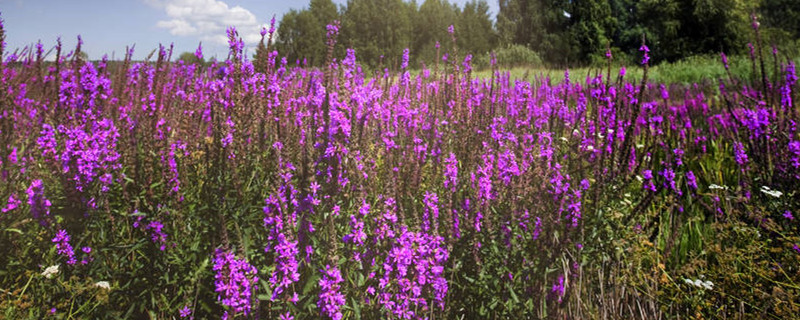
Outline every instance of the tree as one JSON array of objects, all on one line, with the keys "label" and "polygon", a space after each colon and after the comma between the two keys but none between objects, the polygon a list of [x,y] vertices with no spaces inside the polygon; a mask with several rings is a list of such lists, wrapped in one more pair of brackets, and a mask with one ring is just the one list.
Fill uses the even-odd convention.
[{"label": "tree", "polygon": [[373,67],[380,65],[399,65],[399,60],[404,49],[410,47],[412,42],[412,28],[411,20],[416,11],[416,2],[407,3],[402,0],[349,0],[342,18],[341,43],[347,47],[353,48],[360,60],[367,65]]},{"label": "tree", "polygon": [[459,48],[474,54],[483,54],[487,53],[495,47],[497,42],[497,37],[492,24],[489,13],[489,7],[485,0],[472,0],[466,3],[459,17],[457,28],[458,32],[457,37],[457,41]]},{"label": "tree", "polygon": [[664,60],[673,61],[686,56],[724,51],[730,53],[737,53],[743,49],[749,34],[749,14],[755,10],[758,4],[754,1],[744,0],[642,0],[637,4],[638,18],[645,30],[654,61]]},{"label": "tree", "polygon": [[186,64],[197,64],[202,65],[205,63],[204,59],[200,59],[194,54],[196,53],[188,52],[184,52],[179,55],[178,60],[178,61],[182,61]]},{"label": "tree", "polygon": [[439,42],[443,52],[452,48],[451,36],[447,32],[449,26],[457,24],[459,11],[457,6],[451,4],[445,0],[426,0],[420,7],[413,21],[413,37],[411,49],[411,53],[418,61],[433,64],[440,58],[436,56],[435,42]]},{"label": "tree", "polygon": [[275,45],[277,50],[291,62],[306,60],[309,65],[320,66],[324,63],[327,51],[326,44],[326,26],[339,18],[339,13],[334,3],[330,0],[312,0],[308,8],[299,11],[292,9],[283,16],[277,31],[278,37]]},{"label": "tree", "polygon": [[542,55],[549,63],[565,64],[575,60],[578,45],[570,34],[569,30],[572,23],[572,9],[573,1],[569,0],[499,0],[500,11],[497,17],[497,28],[503,43],[507,45],[516,44],[524,45]]},{"label": "tree", "polygon": [[786,32],[793,38],[800,38],[800,1],[792,0],[763,0],[760,10],[763,17],[762,21],[766,27],[774,28]]},{"label": "tree", "polygon": [[574,2],[570,16],[571,24],[570,28],[571,32],[571,36],[575,42],[579,43],[577,55],[579,59],[586,62],[595,60],[602,56],[612,36],[615,32],[617,22],[612,16],[611,6],[609,2],[604,0],[585,0],[583,1]]}]

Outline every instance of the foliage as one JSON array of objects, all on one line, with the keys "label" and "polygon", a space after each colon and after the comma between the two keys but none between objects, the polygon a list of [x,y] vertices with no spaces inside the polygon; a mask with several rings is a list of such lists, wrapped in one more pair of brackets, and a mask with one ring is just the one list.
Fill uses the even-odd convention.
[{"label": "foliage", "polygon": [[330,0],[311,0],[307,9],[299,10],[292,9],[282,17],[277,32],[279,36],[276,43],[276,49],[284,55],[291,62],[300,61],[303,65],[319,67],[323,65],[328,48],[325,44],[326,32],[325,26],[340,18],[340,14],[335,4]]},{"label": "foliage", "polygon": [[541,67],[543,64],[541,58],[533,51],[522,45],[513,45],[508,47],[499,49],[495,51],[497,64],[501,68],[510,68],[522,66],[529,67]]},{"label": "foliage", "polygon": [[204,58],[200,57],[196,57],[195,53],[189,52],[183,52],[178,56],[178,60],[176,61],[182,61],[186,64],[190,64],[195,65],[193,64],[201,65],[205,64]]}]

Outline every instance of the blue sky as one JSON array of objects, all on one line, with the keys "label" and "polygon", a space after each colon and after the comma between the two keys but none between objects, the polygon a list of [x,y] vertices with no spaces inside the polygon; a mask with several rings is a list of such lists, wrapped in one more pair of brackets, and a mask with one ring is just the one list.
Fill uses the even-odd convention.
[{"label": "blue sky", "polygon": [[[202,40],[206,57],[215,56],[223,60],[227,55],[225,31],[229,25],[235,26],[250,49],[260,38],[259,32],[261,27],[267,25],[274,14],[279,22],[281,16],[291,9],[301,9],[308,6],[308,1],[264,0],[78,0],[71,1],[55,0],[0,0],[0,19],[4,20],[6,34],[7,52],[42,41],[46,50],[53,47],[60,35],[66,50],[74,49],[79,34],[83,40],[83,49],[91,59],[100,59],[104,53],[119,60],[124,55],[125,47],[135,45],[134,59],[142,59],[160,44],[167,46],[174,44],[174,57],[185,51],[193,52]],[[492,16],[497,13],[497,1],[489,0]],[[468,0],[449,0],[462,6]],[[345,4],[347,0],[333,0],[338,4]],[[425,0],[416,0],[420,4]]]}]

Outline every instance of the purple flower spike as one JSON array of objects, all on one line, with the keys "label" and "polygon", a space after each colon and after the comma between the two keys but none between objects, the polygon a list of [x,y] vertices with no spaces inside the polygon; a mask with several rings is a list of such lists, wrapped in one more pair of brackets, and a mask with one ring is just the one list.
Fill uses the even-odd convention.
[{"label": "purple flower spike", "polygon": [[215,280],[216,292],[219,293],[218,301],[221,301],[223,305],[230,308],[236,313],[242,313],[247,316],[252,308],[252,295],[257,289],[258,278],[257,276],[258,270],[248,263],[246,259],[238,259],[230,252],[225,252],[218,249],[215,256],[213,270],[216,271]]},{"label": "purple flower spike", "polygon": [[338,320],[342,319],[343,315],[340,308],[345,304],[345,296],[339,292],[340,288],[340,284],[344,281],[338,268],[326,265],[325,269],[321,271],[323,274],[319,281],[320,291],[319,298],[317,305],[320,309],[321,314],[325,315],[334,320]]},{"label": "purple flower spike", "polygon": [[724,52],[722,52],[720,53],[721,59],[726,70],[730,69],[729,68],[729,63],[728,58]]},{"label": "purple flower spike", "polygon": [[203,60],[202,43],[200,43],[197,48],[195,52],[195,56],[196,56],[198,60]]},{"label": "purple flower spike", "polygon": [[646,65],[649,64],[650,57],[649,54],[650,50],[648,46],[644,44],[640,47],[639,51],[643,52],[643,58],[641,63],[642,65]]},{"label": "purple flower spike", "polygon": [[67,264],[72,265],[77,263],[73,247],[69,243],[70,237],[66,230],[60,229],[55,236],[51,241],[56,244],[56,249],[58,254],[63,256],[63,257],[67,258]]}]

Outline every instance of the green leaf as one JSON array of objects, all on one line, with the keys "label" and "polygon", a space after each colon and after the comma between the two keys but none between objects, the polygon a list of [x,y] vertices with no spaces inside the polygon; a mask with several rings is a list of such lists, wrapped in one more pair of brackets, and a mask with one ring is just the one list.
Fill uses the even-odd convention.
[{"label": "green leaf", "polygon": [[507,284],[506,286],[508,290],[511,297],[515,304],[518,304],[519,302],[519,300],[512,287],[510,284]]},{"label": "green leaf", "polygon": [[24,233],[20,230],[15,228],[9,228],[5,229],[5,231],[10,232],[15,232],[19,234],[23,234]]},{"label": "green leaf", "polygon": [[270,300],[270,295],[264,294],[258,294],[257,297],[258,300],[262,301],[266,301]]},{"label": "green leaf", "polygon": [[303,288],[302,295],[306,295],[314,289],[317,284],[319,279],[319,275],[315,272],[306,282]]},{"label": "green leaf", "polygon": [[356,300],[356,298],[351,298],[353,309],[355,319],[361,320],[361,314],[360,305],[359,301]]}]

